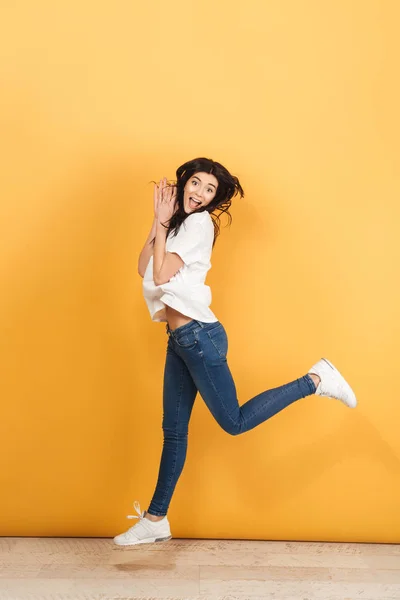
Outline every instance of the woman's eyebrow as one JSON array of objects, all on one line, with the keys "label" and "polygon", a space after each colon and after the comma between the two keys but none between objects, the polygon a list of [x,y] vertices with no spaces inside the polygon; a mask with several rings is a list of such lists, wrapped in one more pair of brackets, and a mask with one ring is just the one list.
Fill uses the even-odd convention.
[{"label": "woman's eyebrow", "polygon": [[[214,184],[210,183],[207,185],[213,186],[215,189],[216,187]],[[193,178],[195,178],[199,180],[200,181],[201,181],[200,178],[196,177],[198,176],[193,176]]]}]

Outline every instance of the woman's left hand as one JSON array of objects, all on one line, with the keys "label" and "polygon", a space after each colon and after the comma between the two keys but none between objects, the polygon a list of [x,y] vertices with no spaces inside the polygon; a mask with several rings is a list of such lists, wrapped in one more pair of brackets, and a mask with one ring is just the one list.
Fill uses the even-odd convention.
[{"label": "woman's left hand", "polygon": [[165,177],[164,180],[161,180],[159,190],[159,199],[157,215],[158,221],[164,224],[171,219],[173,215],[176,211],[178,207],[176,200],[177,196],[177,189],[175,185],[171,186],[167,186],[166,179]]}]

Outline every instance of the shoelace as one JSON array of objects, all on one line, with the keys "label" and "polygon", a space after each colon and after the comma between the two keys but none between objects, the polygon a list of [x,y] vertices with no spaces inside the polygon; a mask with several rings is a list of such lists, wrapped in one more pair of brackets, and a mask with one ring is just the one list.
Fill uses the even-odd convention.
[{"label": "shoelace", "polygon": [[127,518],[130,519],[137,519],[141,520],[145,518],[144,517],[145,511],[142,512],[140,508],[140,505],[138,501],[134,501],[134,507],[138,515],[127,515]]}]

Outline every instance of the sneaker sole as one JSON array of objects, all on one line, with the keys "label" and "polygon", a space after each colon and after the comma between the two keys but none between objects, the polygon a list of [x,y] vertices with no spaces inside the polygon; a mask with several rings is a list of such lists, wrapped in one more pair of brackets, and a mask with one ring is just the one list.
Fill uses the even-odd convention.
[{"label": "sneaker sole", "polygon": [[165,542],[171,539],[172,539],[172,534],[171,536],[159,538],[146,538],[142,540],[138,540],[130,543],[119,543],[114,541],[114,544],[119,547],[128,547],[142,544],[153,543]]},{"label": "sneaker sole", "polygon": [[355,408],[357,405],[357,400],[355,395],[354,392],[351,387],[340,372],[339,371],[328,359],[324,358],[321,358],[335,371],[336,371],[341,378],[343,382],[348,389],[350,393],[354,398],[354,402],[350,404],[344,400],[340,399],[345,405],[351,408]]}]

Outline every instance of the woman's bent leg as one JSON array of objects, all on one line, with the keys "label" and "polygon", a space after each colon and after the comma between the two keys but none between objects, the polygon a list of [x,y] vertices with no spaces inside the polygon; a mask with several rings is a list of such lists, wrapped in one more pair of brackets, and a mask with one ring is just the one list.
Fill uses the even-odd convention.
[{"label": "woman's bent leg", "polygon": [[199,365],[192,374],[200,394],[213,416],[224,430],[233,435],[241,434],[256,427],[296,401],[307,396],[315,393],[316,387],[311,378],[307,375],[284,385],[264,391],[257,395],[240,406],[237,398],[235,384],[227,363],[217,367],[207,368],[207,364]]},{"label": "woman's bent leg", "polygon": [[158,479],[153,497],[147,512],[152,515],[161,516],[166,515],[174,491],[185,462],[187,450],[188,436],[188,426],[197,390],[192,378],[183,360],[176,354],[169,339],[164,373],[163,396],[163,420],[162,424],[164,439]]},{"label": "woman's bent leg", "polygon": [[239,407],[235,384],[227,362],[226,356],[228,343],[226,333],[221,324],[208,332],[207,326],[196,332],[198,343],[196,350],[197,358],[192,354],[186,362],[196,386],[199,392],[213,416],[224,430],[233,435],[237,435],[249,431],[290,405],[295,401],[315,393],[316,387],[312,379],[308,374],[289,383],[262,392]]}]

